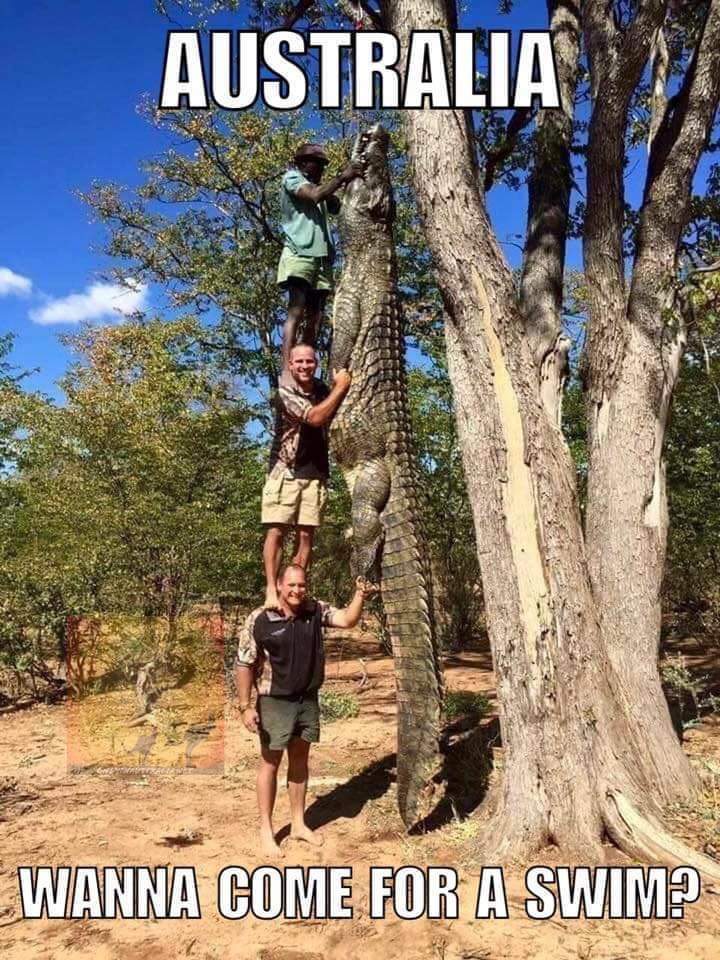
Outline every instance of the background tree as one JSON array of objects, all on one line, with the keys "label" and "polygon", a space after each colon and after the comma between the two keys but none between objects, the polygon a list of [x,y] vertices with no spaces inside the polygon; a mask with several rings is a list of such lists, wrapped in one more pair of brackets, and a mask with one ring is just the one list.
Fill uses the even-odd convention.
[{"label": "background tree", "polygon": [[58,406],[36,397],[24,397],[19,422],[23,431],[15,470],[4,486],[14,505],[4,514],[2,594],[15,611],[11,619],[15,636],[35,631],[38,652],[49,638],[65,643],[68,618],[110,611],[140,612],[163,622],[158,657],[169,661],[176,643],[178,619],[193,598],[231,590],[249,604],[261,586],[256,560],[261,545],[256,522],[263,468],[258,445],[246,434],[252,408],[227,394],[227,384],[203,358],[201,325],[192,319],[154,320],[84,330],[65,339],[79,358],[61,382],[66,402]]},{"label": "background tree", "polygon": [[670,609],[680,621],[679,626],[716,638],[720,632],[720,518],[717,507],[720,495],[720,344],[718,337],[718,278],[710,275],[692,294],[692,316],[688,325],[688,341],[668,432],[667,455],[667,486],[672,523],[669,530],[668,559],[665,588]]},{"label": "background tree", "polygon": [[419,456],[420,488],[422,492],[427,542],[431,544],[433,579],[438,634],[443,648],[457,650],[480,638],[482,631],[482,594],[476,549],[472,532],[472,517],[466,491],[452,401],[452,388],[444,366],[438,358],[437,364],[417,366],[410,370],[408,380],[410,410]]}]

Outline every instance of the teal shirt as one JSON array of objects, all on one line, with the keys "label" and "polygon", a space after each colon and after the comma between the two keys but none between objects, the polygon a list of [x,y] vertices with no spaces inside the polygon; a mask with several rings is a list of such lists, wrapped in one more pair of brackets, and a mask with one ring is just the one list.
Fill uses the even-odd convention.
[{"label": "teal shirt", "polygon": [[287,171],[283,177],[280,198],[281,223],[286,245],[295,255],[314,257],[332,257],[334,253],[327,222],[327,207],[324,200],[319,205],[310,200],[297,197],[297,190],[304,185],[311,185],[309,180],[298,170],[293,168]]}]

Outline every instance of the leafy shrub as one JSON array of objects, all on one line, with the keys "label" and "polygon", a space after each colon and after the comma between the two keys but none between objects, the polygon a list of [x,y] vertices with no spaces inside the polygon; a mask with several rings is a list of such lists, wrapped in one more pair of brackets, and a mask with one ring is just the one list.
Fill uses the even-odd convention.
[{"label": "leafy shrub", "polygon": [[319,696],[320,711],[321,717],[325,722],[333,722],[333,721],[355,717],[359,714],[359,705],[357,699],[354,695],[350,694],[339,693],[331,691],[322,691]]},{"label": "leafy shrub", "polygon": [[706,692],[711,678],[708,674],[696,674],[689,669],[682,653],[664,659],[660,666],[661,677],[673,720],[679,733],[698,724],[702,714],[716,714],[720,705],[720,697]]},{"label": "leafy shrub", "polygon": [[450,691],[446,693],[443,708],[443,712],[447,720],[451,720],[460,716],[469,715],[479,720],[488,712],[490,705],[488,699],[482,694],[466,691]]}]

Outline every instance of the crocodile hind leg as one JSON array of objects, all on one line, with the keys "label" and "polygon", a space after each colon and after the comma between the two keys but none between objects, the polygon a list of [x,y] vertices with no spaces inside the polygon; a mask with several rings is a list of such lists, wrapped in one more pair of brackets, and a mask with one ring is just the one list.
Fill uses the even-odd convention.
[{"label": "crocodile hind leg", "polygon": [[380,515],[389,498],[391,482],[390,472],[384,459],[373,459],[359,466],[355,475],[352,492],[353,555],[352,560],[353,577],[361,576],[374,583],[380,583],[380,560],[384,534]]}]

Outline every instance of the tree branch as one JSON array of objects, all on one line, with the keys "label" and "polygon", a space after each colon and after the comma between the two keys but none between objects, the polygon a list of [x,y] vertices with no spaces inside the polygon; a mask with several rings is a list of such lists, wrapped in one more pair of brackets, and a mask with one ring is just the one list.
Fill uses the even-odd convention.
[{"label": "tree branch", "polygon": [[497,169],[512,152],[516,144],[519,133],[528,126],[534,116],[532,108],[523,107],[516,109],[508,123],[506,130],[506,135],[502,142],[486,152],[486,160],[484,182],[485,193],[491,189],[495,180]]},{"label": "tree branch", "polygon": [[350,0],[339,0],[339,5],[349,20],[354,23],[357,19],[357,11],[359,6],[363,18],[366,18],[374,30],[379,31],[383,31],[387,30],[384,18],[381,13],[370,6],[365,0],[360,0],[359,4]]},{"label": "tree branch", "polygon": [[293,9],[287,16],[281,25],[281,29],[286,30],[291,30],[295,25],[314,5],[314,0],[298,0]]},{"label": "tree branch", "polygon": [[[338,5],[347,19],[355,24],[358,18],[358,10],[364,19],[367,19],[373,30],[382,31],[387,29],[382,14],[369,5],[365,0],[360,0],[356,3],[351,0],[339,0]],[[308,13],[315,4],[315,0],[298,0],[294,7],[282,23],[282,29],[292,29],[299,20]]]},{"label": "tree branch", "polygon": [[700,157],[708,139],[720,98],[720,0],[711,0],[698,44],[688,67],[679,93],[672,107],[667,109],[651,151],[644,199],[640,214],[637,251],[628,311],[631,322],[640,322],[651,333],[656,334],[662,326],[661,303],[666,291],[667,278],[675,275],[679,242],[685,225],[692,183]]},{"label": "tree branch", "polygon": [[704,266],[695,268],[691,273],[691,276],[697,274],[715,273],[720,271],[720,260],[716,260],[716,261],[709,265]]},{"label": "tree branch", "polygon": [[623,32],[612,22],[605,0],[585,0],[583,7],[584,33],[590,61],[594,101],[587,150],[587,204],[584,235],[584,257],[588,289],[589,321],[584,372],[587,385],[594,400],[599,403],[614,381],[624,349],[626,312],[623,230],[625,201],[623,176],[625,151],[625,136],[630,102],[648,59],[653,36],[665,20],[667,0],[643,0],[634,19]]},{"label": "tree branch", "polygon": [[668,0],[643,0],[635,17],[627,29],[621,46],[617,62],[618,81],[622,83],[625,79],[624,89],[628,95],[632,94],[648,59],[650,51],[658,31],[662,27],[667,14]]},{"label": "tree branch", "polygon": [[524,260],[521,281],[521,307],[536,366],[543,385],[543,402],[552,421],[559,425],[561,390],[565,367],[561,354],[567,346],[560,342],[565,256],[570,199],[573,179],[571,149],[574,131],[575,100],[578,82],[581,33],[580,12],[577,0],[547,0],[549,23],[554,47],[562,109],[539,111],[534,146],[535,154],[528,187],[528,214]]}]

